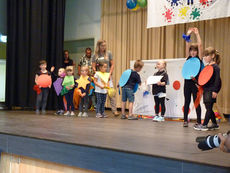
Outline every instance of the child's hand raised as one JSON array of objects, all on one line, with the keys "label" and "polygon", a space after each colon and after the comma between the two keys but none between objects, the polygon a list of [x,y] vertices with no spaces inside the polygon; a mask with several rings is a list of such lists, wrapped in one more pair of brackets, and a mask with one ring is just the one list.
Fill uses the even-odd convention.
[{"label": "child's hand raised", "polygon": [[55,67],[53,65],[50,70],[52,73],[55,69]]}]

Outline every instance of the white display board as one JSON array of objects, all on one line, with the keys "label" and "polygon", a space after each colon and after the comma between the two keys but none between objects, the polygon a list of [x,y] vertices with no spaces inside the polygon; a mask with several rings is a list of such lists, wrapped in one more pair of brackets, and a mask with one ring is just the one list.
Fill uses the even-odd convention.
[{"label": "white display board", "polygon": [[5,102],[5,92],[6,76],[6,60],[4,59],[0,59],[0,102]]},{"label": "white display board", "polygon": [[[183,92],[184,84],[184,80],[181,73],[183,65],[187,59],[183,58],[179,58],[177,59],[164,59],[167,63],[167,71],[169,78],[169,85],[166,86],[166,98],[165,102],[166,106],[166,110],[165,117],[178,118],[183,118],[184,95]],[[152,88],[151,84],[147,89],[151,92],[147,95],[144,95],[145,90],[146,92],[146,87],[143,83],[147,80],[147,78],[157,72],[157,69],[155,69],[157,61],[159,60],[143,60],[144,64],[144,66],[141,72],[139,72],[139,73],[141,77],[142,85],[135,94],[135,100],[134,104],[133,113],[139,115],[155,115],[155,111],[154,107],[155,107],[154,97],[152,94]],[[192,119],[196,119],[196,114],[193,102],[193,99],[191,99],[190,108],[189,118]],[[204,118],[205,112],[205,108],[202,99],[201,100],[202,118]],[[130,68],[134,68],[133,67],[135,61],[131,61],[130,64]],[[180,87],[178,87],[178,84],[180,84]]]}]

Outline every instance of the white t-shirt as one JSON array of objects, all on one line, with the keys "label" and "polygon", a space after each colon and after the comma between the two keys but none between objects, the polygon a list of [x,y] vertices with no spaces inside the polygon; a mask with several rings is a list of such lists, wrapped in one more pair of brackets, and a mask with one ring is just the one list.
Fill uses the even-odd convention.
[{"label": "white t-shirt", "polygon": [[[107,89],[102,89],[99,87],[95,85],[95,92],[97,93],[101,93],[106,94],[107,93]],[[94,78],[97,78],[97,82],[101,85],[104,85],[101,80],[98,74],[96,73],[94,76]]]}]

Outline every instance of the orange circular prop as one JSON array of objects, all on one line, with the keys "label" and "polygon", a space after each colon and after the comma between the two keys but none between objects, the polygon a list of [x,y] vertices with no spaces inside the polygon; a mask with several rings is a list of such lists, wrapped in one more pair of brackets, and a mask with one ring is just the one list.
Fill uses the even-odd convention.
[{"label": "orange circular prop", "polygon": [[204,67],[204,68],[200,73],[198,80],[198,84],[201,85],[201,86],[206,84],[211,78],[213,74],[214,68],[213,70],[213,66],[209,65],[207,66]]},{"label": "orange circular prop", "polygon": [[47,74],[43,74],[39,76],[38,75],[37,81],[37,85],[38,85],[43,88],[45,88],[51,86],[52,82],[51,76]]}]

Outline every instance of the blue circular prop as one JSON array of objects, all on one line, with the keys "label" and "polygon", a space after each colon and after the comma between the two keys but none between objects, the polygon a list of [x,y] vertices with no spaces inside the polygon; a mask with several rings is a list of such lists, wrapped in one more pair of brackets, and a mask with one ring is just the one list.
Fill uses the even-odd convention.
[{"label": "blue circular prop", "polygon": [[127,0],[127,3],[126,1],[127,8],[132,9],[134,9],[135,8],[137,4],[137,0]]},{"label": "blue circular prop", "polygon": [[195,57],[188,59],[184,64],[183,68],[182,69],[182,75],[184,79],[191,79],[191,77],[196,77],[198,74],[200,70],[201,64],[199,59]]},{"label": "blue circular prop", "polygon": [[132,71],[133,70],[129,69],[125,71],[124,71],[121,76],[119,82],[119,86],[121,87],[125,86],[125,85],[128,81]]},{"label": "blue circular prop", "polygon": [[140,84],[136,83],[133,90],[134,94],[138,89],[139,85]]}]

